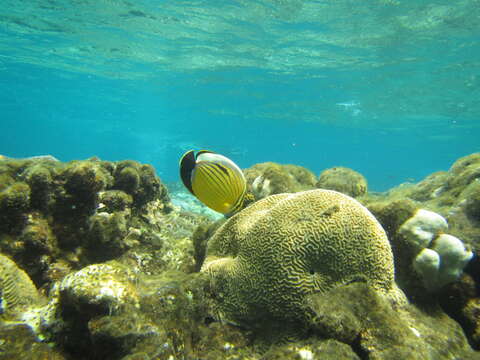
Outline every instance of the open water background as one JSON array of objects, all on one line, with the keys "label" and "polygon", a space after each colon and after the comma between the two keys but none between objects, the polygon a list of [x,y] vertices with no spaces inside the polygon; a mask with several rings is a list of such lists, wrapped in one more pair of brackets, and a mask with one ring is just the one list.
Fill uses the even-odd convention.
[{"label": "open water background", "polygon": [[132,159],[153,164],[162,179],[168,182],[178,180],[178,160],[185,150],[206,148],[227,155],[244,168],[265,160],[302,165],[317,173],[331,166],[348,166],[366,175],[371,190],[382,191],[405,181],[418,181],[434,171],[445,170],[459,157],[480,150],[480,0],[445,1],[345,0],[318,1],[284,0],[231,1],[209,0],[160,1],[156,0],[123,1],[105,0],[2,0],[0,11],[0,154],[16,157],[50,154],[63,161],[97,156],[106,160]]}]

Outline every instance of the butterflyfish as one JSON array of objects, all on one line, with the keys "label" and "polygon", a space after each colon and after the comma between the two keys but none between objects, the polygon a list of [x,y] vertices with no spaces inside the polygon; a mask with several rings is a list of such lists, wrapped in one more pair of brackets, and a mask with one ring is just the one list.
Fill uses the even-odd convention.
[{"label": "butterflyfish", "polygon": [[180,176],[183,183],[188,190],[198,199],[204,204],[215,211],[227,215],[231,215],[241,209],[246,191],[246,180],[241,170],[233,161],[222,155],[206,150],[201,150],[197,152],[190,150],[183,155],[180,160]]}]

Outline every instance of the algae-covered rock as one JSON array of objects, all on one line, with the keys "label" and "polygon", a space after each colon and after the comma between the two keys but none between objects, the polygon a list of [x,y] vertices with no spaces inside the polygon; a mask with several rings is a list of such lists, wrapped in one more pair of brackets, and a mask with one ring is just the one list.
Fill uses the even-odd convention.
[{"label": "algae-covered rock", "polygon": [[91,319],[88,324],[89,335],[93,344],[91,351],[99,359],[119,359],[131,355],[136,352],[134,348],[146,342],[151,341],[160,346],[159,340],[168,340],[165,332],[158,328],[151,319],[147,319],[139,313],[132,312],[119,315],[104,316]]},{"label": "algae-covered rock", "polygon": [[480,297],[470,298],[469,300],[462,309],[461,313],[464,320],[464,324],[467,332],[469,334],[472,345],[476,350],[480,350]]},{"label": "algae-covered rock", "polygon": [[84,161],[75,161],[65,164],[60,173],[58,179],[63,185],[62,187],[55,189],[55,193],[54,214],[56,221],[67,223],[74,221],[78,223],[86,220],[86,218],[94,213],[98,205],[98,193],[112,186],[113,182],[112,176],[102,165],[100,161],[94,161],[86,160]]},{"label": "algae-covered rock", "polygon": [[480,350],[480,298],[474,278],[469,274],[464,273],[459,280],[444,287],[439,294],[438,298],[441,306],[445,313],[458,322],[464,330],[472,347],[477,350]]},{"label": "algae-covered rock", "polygon": [[133,246],[138,244],[139,236],[132,236],[128,237],[129,231],[127,226],[128,222],[126,216],[120,212],[111,213],[101,212],[89,217],[88,222],[88,230],[85,244],[91,252],[91,257],[99,261],[106,261],[121,254]]},{"label": "algae-covered rock", "polygon": [[39,163],[28,167],[25,170],[21,175],[25,180],[26,183],[30,186],[31,192],[31,206],[35,209],[46,211],[48,208],[52,199],[52,190],[54,186],[53,181],[54,175],[52,174],[53,170],[52,166],[48,166],[48,164]]},{"label": "algae-covered rock", "polygon": [[[56,239],[48,223],[48,220],[43,217],[38,213],[32,213],[28,218],[26,225],[19,237],[23,249],[36,257],[44,254],[53,255],[58,252],[57,243]],[[21,254],[24,256],[28,256],[30,254]]]},{"label": "algae-covered rock", "polygon": [[446,189],[456,189],[455,193],[458,193],[460,189],[471,183],[476,180],[480,179],[480,153],[475,153],[461,158],[456,161],[449,170],[450,175],[446,183]]},{"label": "algae-covered rock", "polygon": [[138,357],[148,359],[169,359],[173,358],[198,359],[209,359],[242,357],[242,354],[254,353],[246,347],[248,341],[242,331],[225,324],[208,322],[208,303],[206,293],[208,280],[204,274],[187,274],[176,271],[168,271],[156,276],[140,276],[132,282],[125,270],[113,263],[90,266],[66,277],[56,289],[58,312],[62,326],[50,330],[56,340],[69,355],[74,358],[103,359],[133,359]]},{"label": "algae-covered rock", "polygon": [[26,214],[30,207],[30,187],[25,183],[21,182],[17,182],[0,192],[0,232],[15,233],[21,230],[25,224],[26,220]]},{"label": "algae-covered rock", "polygon": [[220,314],[226,319],[253,326],[265,321],[302,321],[309,316],[302,305],[306,296],[313,293],[326,291],[356,281],[368,282],[376,291],[399,301],[403,299],[394,282],[394,269],[392,253],[384,230],[367,209],[348,196],[330,190],[313,190],[294,194],[281,194],[268,197],[239,212],[222,225],[209,241],[206,259],[202,270],[210,275]]},{"label": "algae-covered rock", "polygon": [[[122,331],[122,321],[125,322],[124,331],[130,326],[135,327],[130,334],[124,333],[125,338],[130,338],[134,335],[147,331],[142,321],[131,322],[142,315],[138,313],[140,297],[137,290],[137,275],[131,270],[117,262],[113,261],[108,263],[90,265],[78,271],[69,274],[53,286],[50,292],[50,302],[30,317],[39,317],[34,321],[29,322],[40,325],[32,327],[37,331],[37,336],[55,341],[60,348],[72,358],[104,359],[102,358],[117,359],[129,352],[121,348],[119,343],[113,344],[106,334],[107,328],[117,328]],[[112,325],[105,324],[105,320]]]},{"label": "algae-covered rock", "polygon": [[313,294],[307,297],[308,306],[316,313],[311,322],[313,330],[322,335],[351,345],[362,358],[375,359],[398,359],[413,360],[459,358],[466,359],[474,359],[476,355],[469,346],[460,326],[438,310],[428,315],[421,312],[413,307],[395,308],[380,294],[364,283],[353,283],[322,294]]},{"label": "algae-covered rock", "polygon": [[379,221],[382,225],[390,240],[397,233],[401,225],[403,224],[414,215],[417,210],[417,205],[410,199],[398,199],[391,201],[368,203],[367,207]]},{"label": "algae-covered rock", "polygon": [[320,175],[316,185],[317,188],[333,190],[346,194],[355,198],[365,194],[367,191],[367,181],[363,175],[351,169],[343,167],[334,167],[323,171]]},{"label": "algae-covered rock", "polygon": [[[145,217],[147,205],[155,201],[164,213],[171,211],[168,195],[164,186],[154,172],[151,166],[132,161],[119,163],[103,161],[96,158],[64,163],[44,157],[17,160],[6,158],[0,160],[0,178],[5,179],[5,183],[0,185],[0,251],[15,257],[18,264],[24,267],[34,282],[40,287],[56,278],[54,264],[64,264],[63,268],[76,269],[95,262],[111,260],[134,248],[155,240],[157,229],[150,225]],[[135,172],[139,180],[138,186],[130,194],[114,187],[122,182],[115,178],[123,167]]]},{"label": "algae-covered rock", "polygon": [[427,201],[435,198],[439,196],[445,189],[444,187],[446,182],[449,177],[449,173],[444,171],[439,171],[441,172],[436,172],[428,176],[413,187],[410,192],[409,195],[410,198],[417,201]]},{"label": "algae-covered rock", "polygon": [[315,187],[316,177],[311,171],[303,167],[295,165],[284,165],[271,162],[267,162],[254,165],[244,171],[248,186],[249,193],[253,194],[256,201],[270,195],[284,193],[289,193],[313,189]]},{"label": "algae-covered rock", "polygon": [[87,195],[95,194],[111,186],[113,180],[111,175],[101,165],[98,161],[73,161],[64,168],[61,175],[64,179],[65,183],[65,188],[69,194]]},{"label": "algae-covered rock", "polygon": [[202,266],[205,259],[207,246],[207,241],[224,222],[226,220],[222,219],[212,224],[207,222],[202,223],[197,227],[192,235],[192,239],[194,247],[195,271],[200,271]]},{"label": "algae-covered rock", "polygon": [[5,167],[2,167],[0,164],[0,192],[1,192],[7,188],[14,183],[15,183],[15,181],[14,177],[5,172]]},{"label": "algae-covered rock", "polygon": [[274,347],[264,354],[261,359],[264,360],[282,360],[286,359],[305,360],[313,360],[317,359],[326,360],[359,360],[361,359],[349,345],[333,339],[325,339],[311,338],[311,339],[278,345]]},{"label": "algae-covered rock", "polygon": [[31,328],[27,325],[19,323],[13,324],[0,324],[0,358],[3,360],[15,360],[19,359],[24,360],[64,360],[65,358],[57,349],[53,349],[52,346],[41,341],[36,337]]},{"label": "algae-covered rock", "polygon": [[465,202],[464,207],[466,215],[473,221],[480,222],[480,181],[476,181],[470,185],[466,188],[464,193],[466,201]]},{"label": "algae-covered rock", "polygon": [[77,272],[67,275],[62,281],[59,286],[60,297],[62,306],[69,308],[74,308],[88,318],[89,314],[111,314],[116,312],[129,306],[138,306],[138,294],[135,287],[136,279],[136,275],[119,264],[113,262],[109,264],[94,264],[86,267]]},{"label": "algae-covered rock", "polygon": [[132,196],[128,194],[123,191],[117,190],[111,190],[105,191],[99,194],[100,198],[99,199],[100,203],[99,208],[100,210],[109,212],[109,213],[117,211],[123,211],[131,207],[133,202]]},{"label": "algae-covered rock", "polygon": [[141,178],[140,180],[139,168],[138,164],[133,161],[122,161],[117,164],[114,175],[115,179],[115,187],[127,193],[132,195],[136,193],[140,185]]},{"label": "algae-covered rock", "polygon": [[142,278],[139,284],[139,289],[143,296],[141,300],[141,309],[153,319],[159,331],[159,335],[155,338],[151,338],[139,344],[132,350],[132,354],[143,354],[150,359],[168,359],[172,357],[190,359],[260,359],[259,355],[247,345],[249,341],[248,334],[241,329],[226,323],[213,322],[210,316],[209,278],[203,273],[186,274],[178,271],[166,271],[160,275]]},{"label": "algae-covered rock", "polygon": [[134,161],[126,160],[118,163],[114,173],[114,189],[121,190],[132,196],[134,202],[136,207],[140,207],[153,200],[159,198],[167,202],[169,201],[168,193],[166,187],[161,183],[152,166],[145,164],[146,165],[141,165]]}]

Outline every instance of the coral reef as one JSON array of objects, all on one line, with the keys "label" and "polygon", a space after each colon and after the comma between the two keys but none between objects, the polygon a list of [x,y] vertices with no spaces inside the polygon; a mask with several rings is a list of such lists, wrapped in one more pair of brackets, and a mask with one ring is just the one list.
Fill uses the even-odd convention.
[{"label": "coral reef", "polygon": [[271,321],[302,321],[308,317],[304,310],[303,301],[308,294],[325,291],[356,281],[366,282],[382,294],[390,296],[394,300],[400,300],[402,295],[395,285],[392,253],[385,232],[372,215],[354,199],[337,192],[326,190],[313,190],[298,193],[274,195],[255,203],[234,216],[221,226],[209,241],[206,260],[201,270],[210,274],[221,317],[248,326]]},{"label": "coral reef", "polygon": [[[130,161],[110,162],[93,159],[63,163],[49,157],[18,159],[0,158],[0,357],[7,359],[110,359],[115,360],[154,359],[363,359],[477,359],[480,351],[480,318],[479,195],[480,153],[457,160],[449,171],[432,174],[418,184],[404,184],[385,193],[362,193],[355,200],[336,191],[314,189],[318,180],[308,170],[293,165],[259,164],[246,170],[250,190],[247,208],[228,219],[220,219],[177,189],[173,190],[175,203],[150,166]],[[408,297],[409,305],[397,284]],[[287,193],[268,196],[278,191]]]},{"label": "coral reef", "polygon": [[150,228],[143,217],[149,204],[153,202],[167,214],[171,209],[167,189],[161,182],[150,165],[143,165],[132,161],[112,162],[102,161],[95,158],[64,163],[45,157],[18,159],[3,158],[0,162],[0,177],[4,180],[0,193],[0,251],[12,257],[29,275],[37,286],[44,286],[51,280],[52,270],[56,264],[62,264],[63,269],[75,269],[92,263],[109,260],[120,256],[143,240],[153,238]]},{"label": "coral reef", "polygon": [[432,303],[439,303],[445,312],[458,321],[462,326],[472,346],[478,349],[480,345],[477,333],[480,326],[480,317],[471,310],[480,297],[480,284],[478,255],[480,232],[480,223],[476,216],[476,201],[479,189],[480,169],[480,154],[472,154],[456,161],[448,172],[439,172],[432,174],[416,184],[403,184],[383,194],[370,194],[360,199],[372,212],[386,229],[394,254],[397,281],[410,300],[423,306],[433,306]]},{"label": "coral reef", "polygon": [[351,169],[343,167],[334,167],[323,171],[320,175],[316,185],[317,188],[334,190],[356,198],[367,193],[367,181],[363,175]]}]

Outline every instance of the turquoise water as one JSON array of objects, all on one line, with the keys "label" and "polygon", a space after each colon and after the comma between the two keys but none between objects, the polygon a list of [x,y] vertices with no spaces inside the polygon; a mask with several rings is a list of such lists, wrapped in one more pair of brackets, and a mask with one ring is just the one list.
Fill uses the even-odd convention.
[{"label": "turquoise water", "polygon": [[244,168],[265,160],[302,165],[317,173],[331,166],[348,166],[364,174],[373,190],[381,191],[405,181],[417,181],[434,171],[445,170],[459,157],[480,150],[480,0],[432,1],[359,0],[303,1],[298,0],[238,1],[193,0],[175,1],[52,0],[24,1],[2,0],[0,11],[0,154],[15,157],[50,154],[64,161],[95,156],[108,160],[132,159],[153,164],[164,181],[178,181],[178,159],[185,150],[207,148],[228,156]]}]

